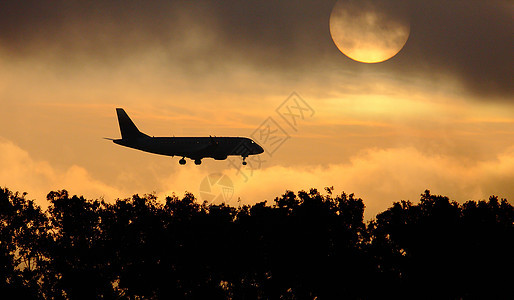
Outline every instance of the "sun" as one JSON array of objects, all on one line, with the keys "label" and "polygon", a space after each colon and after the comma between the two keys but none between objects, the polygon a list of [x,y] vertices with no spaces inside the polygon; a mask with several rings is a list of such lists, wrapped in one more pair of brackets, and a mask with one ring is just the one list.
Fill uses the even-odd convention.
[{"label": "sun", "polygon": [[366,0],[361,1],[343,0],[339,0],[335,5],[330,16],[330,33],[335,44],[341,52],[350,58],[356,61],[366,63],[378,63],[389,59],[396,55],[404,46],[407,41],[410,34],[410,24],[408,19],[403,12],[390,5],[386,1]]}]

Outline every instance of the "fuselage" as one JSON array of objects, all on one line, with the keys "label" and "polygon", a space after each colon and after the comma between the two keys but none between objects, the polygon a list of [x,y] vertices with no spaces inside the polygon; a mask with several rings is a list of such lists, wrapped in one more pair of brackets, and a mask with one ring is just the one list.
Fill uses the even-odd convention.
[{"label": "fuselage", "polygon": [[196,160],[208,157],[220,160],[226,159],[228,155],[236,155],[245,157],[249,155],[253,155],[265,152],[259,145],[249,138],[241,137],[153,137],[145,136],[131,139],[119,139],[112,141],[116,144],[156,154],[171,156],[178,156],[185,157]]}]

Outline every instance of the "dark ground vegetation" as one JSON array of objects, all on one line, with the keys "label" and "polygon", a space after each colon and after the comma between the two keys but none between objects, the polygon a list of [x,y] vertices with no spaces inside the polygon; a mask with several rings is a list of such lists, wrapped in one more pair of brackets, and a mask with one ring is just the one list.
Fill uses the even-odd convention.
[{"label": "dark ground vegetation", "polygon": [[364,202],[350,194],[333,195],[330,188],[324,196],[315,189],[296,193],[288,191],[272,203],[261,202],[251,206],[233,207],[225,205],[199,204],[192,194],[168,197],[163,204],[153,195],[137,196],[110,203],[69,195],[65,189],[48,193],[49,208],[44,211],[24,195],[2,188],[0,194],[0,298],[86,299],[404,299],[513,299],[514,239],[514,210],[507,200],[492,196],[486,201],[470,201],[460,205],[444,196],[432,195],[427,189],[417,204],[406,201],[397,202],[370,222],[363,222]]}]

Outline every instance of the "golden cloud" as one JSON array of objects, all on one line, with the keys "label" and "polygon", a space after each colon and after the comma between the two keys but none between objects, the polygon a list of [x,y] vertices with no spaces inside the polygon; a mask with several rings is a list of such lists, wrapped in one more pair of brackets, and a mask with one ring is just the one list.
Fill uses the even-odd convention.
[{"label": "golden cloud", "polygon": [[61,170],[54,168],[49,162],[34,160],[27,152],[8,140],[0,139],[0,164],[2,167],[0,170],[0,184],[14,191],[27,192],[30,199],[35,199],[37,203],[43,207],[47,207],[46,197],[47,193],[52,190],[65,189],[74,194],[83,195],[88,198],[95,199],[102,197],[106,199],[114,199],[128,195],[117,189],[91,177],[87,170],[83,167],[74,165],[65,170]]}]

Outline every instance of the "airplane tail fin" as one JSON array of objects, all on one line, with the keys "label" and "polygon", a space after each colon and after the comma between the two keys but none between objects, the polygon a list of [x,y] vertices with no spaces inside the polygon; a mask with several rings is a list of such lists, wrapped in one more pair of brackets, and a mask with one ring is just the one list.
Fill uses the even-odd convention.
[{"label": "airplane tail fin", "polygon": [[123,108],[116,108],[120,130],[121,131],[122,139],[129,139],[136,138],[144,136],[148,136],[147,135],[139,131],[135,124],[133,122]]}]

